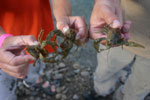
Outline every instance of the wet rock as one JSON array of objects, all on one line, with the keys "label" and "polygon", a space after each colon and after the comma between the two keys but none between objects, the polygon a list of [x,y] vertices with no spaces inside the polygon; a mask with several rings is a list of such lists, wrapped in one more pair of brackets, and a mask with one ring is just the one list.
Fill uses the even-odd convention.
[{"label": "wet rock", "polygon": [[66,72],[68,69],[69,68],[65,68],[58,70],[58,73]]},{"label": "wet rock", "polygon": [[74,63],[73,66],[74,69],[77,69],[81,66],[77,63]]},{"label": "wet rock", "polygon": [[36,80],[36,84],[38,84],[42,83],[43,80],[42,77],[40,77]]},{"label": "wet rock", "polygon": [[59,66],[60,67],[64,67],[67,66],[63,63],[60,63]]},{"label": "wet rock", "polygon": [[65,94],[69,92],[69,88],[66,88],[63,92],[63,94]]},{"label": "wet rock", "polygon": [[80,69],[76,69],[75,71],[74,69],[74,73],[79,73],[80,71]]},{"label": "wet rock", "polygon": [[45,98],[46,98],[46,94],[41,95]]},{"label": "wet rock", "polygon": [[60,87],[56,89],[56,92],[59,93],[61,92],[61,88]]},{"label": "wet rock", "polygon": [[66,95],[62,95],[62,99],[65,100],[67,99],[67,96]]},{"label": "wet rock", "polygon": [[53,77],[55,80],[59,80],[63,78],[63,74],[57,74]]},{"label": "wet rock", "polygon": [[26,89],[25,91],[26,95],[30,95],[31,93],[32,92]]},{"label": "wet rock", "polygon": [[59,94],[56,94],[55,98],[58,100],[60,100],[62,98],[62,94],[58,93]]},{"label": "wet rock", "polygon": [[56,92],[56,88],[55,85],[52,85],[51,88],[51,92]]},{"label": "wet rock", "polygon": [[62,88],[61,86],[61,91],[65,90],[66,88],[64,85]]},{"label": "wet rock", "polygon": [[67,82],[71,82],[71,79],[69,78],[66,79]]},{"label": "wet rock", "polygon": [[86,77],[90,75],[89,72],[85,71],[82,71],[81,74],[81,76]]},{"label": "wet rock", "polygon": [[[37,100],[41,100],[38,96],[36,99]],[[34,100],[34,99],[33,98],[33,100]]]},{"label": "wet rock", "polygon": [[50,85],[49,81],[47,81],[43,83],[42,86],[44,88],[46,88],[50,86]]},{"label": "wet rock", "polygon": [[32,96],[31,95],[30,100],[34,100],[34,97]]},{"label": "wet rock", "polygon": [[74,100],[79,100],[79,97],[76,93],[73,97]]}]

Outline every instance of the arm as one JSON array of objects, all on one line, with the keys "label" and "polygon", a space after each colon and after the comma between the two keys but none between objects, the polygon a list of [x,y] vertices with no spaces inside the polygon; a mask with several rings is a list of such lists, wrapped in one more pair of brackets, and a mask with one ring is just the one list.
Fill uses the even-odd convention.
[{"label": "arm", "polygon": [[61,20],[61,16],[71,16],[72,14],[72,8],[70,2],[70,0],[52,0],[53,10],[54,15],[56,19],[57,22],[60,18]]}]

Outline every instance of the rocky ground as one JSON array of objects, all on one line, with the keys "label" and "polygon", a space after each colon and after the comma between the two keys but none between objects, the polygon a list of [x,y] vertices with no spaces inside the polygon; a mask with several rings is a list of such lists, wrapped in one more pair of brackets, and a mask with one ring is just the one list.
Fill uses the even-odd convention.
[{"label": "rocky ground", "polygon": [[92,67],[83,66],[76,62],[72,61],[64,60],[66,61],[55,64],[47,65],[40,79],[38,80],[37,85],[36,85],[32,87],[27,87],[29,86],[25,83],[20,83],[17,92],[19,98],[17,99],[20,100],[85,100],[83,97],[89,93],[93,88],[93,72],[94,70],[90,68]]}]

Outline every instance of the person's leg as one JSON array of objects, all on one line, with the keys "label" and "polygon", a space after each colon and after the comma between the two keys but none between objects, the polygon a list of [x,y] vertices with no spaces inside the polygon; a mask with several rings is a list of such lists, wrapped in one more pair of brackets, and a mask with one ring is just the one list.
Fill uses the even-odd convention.
[{"label": "person's leg", "polygon": [[123,91],[124,96],[122,100],[144,100],[144,98],[149,92],[150,94],[150,59],[148,59],[141,57],[137,57],[136,62],[133,67],[133,71],[129,78],[124,86]]},{"label": "person's leg", "polygon": [[132,61],[134,57],[134,54],[128,52],[120,47],[117,47],[110,49],[110,51],[104,51],[98,54],[97,59],[98,57],[98,65],[96,70],[94,74],[94,86],[95,90],[97,93],[98,94],[102,96],[105,96],[111,93],[116,88],[115,86],[118,80],[118,79],[121,75],[120,71]]},{"label": "person's leg", "polygon": [[0,69],[0,100],[16,100],[17,98],[15,92],[17,86],[16,82],[16,78],[10,76],[4,72],[3,73]]}]

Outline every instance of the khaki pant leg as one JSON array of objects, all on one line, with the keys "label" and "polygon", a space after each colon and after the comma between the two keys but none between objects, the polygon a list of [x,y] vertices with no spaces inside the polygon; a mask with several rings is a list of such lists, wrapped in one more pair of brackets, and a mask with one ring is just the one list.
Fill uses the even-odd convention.
[{"label": "khaki pant leg", "polygon": [[143,58],[141,57],[137,57],[136,63],[135,63],[133,67],[133,71],[131,75],[125,85],[123,90],[124,98],[123,100],[143,100],[146,95],[150,92],[150,59]]},{"label": "khaki pant leg", "polygon": [[119,73],[121,70],[123,68],[131,62],[134,57],[134,54],[130,53],[123,49],[119,47],[114,48],[110,49],[110,51],[104,51],[98,54],[97,57],[98,61],[98,65],[96,70],[94,74],[94,87],[96,92],[100,95],[105,96],[112,92],[115,88],[115,85],[118,80],[119,76],[120,78],[120,73]]}]

